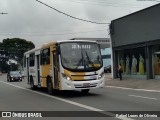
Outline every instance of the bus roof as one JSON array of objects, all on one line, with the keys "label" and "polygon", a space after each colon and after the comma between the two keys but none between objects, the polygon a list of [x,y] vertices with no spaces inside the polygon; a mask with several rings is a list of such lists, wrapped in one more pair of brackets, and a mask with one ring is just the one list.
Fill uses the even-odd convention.
[{"label": "bus roof", "polygon": [[52,41],[48,43],[44,43],[41,48],[46,48],[57,43],[57,41]]},{"label": "bus roof", "polygon": [[57,41],[57,43],[70,42],[85,42],[98,43],[96,41],[84,40],[61,40]]},{"label": "bus roof", "polygon": [[28,54],[33,52],[36,51],[40,50],[41,49],[46,48],[57,43],[61,43],[70,42],[84,42],[97,43],[96,41],[84,40],[58,40],[56,41],[52,41],[48,43],[44,43],[41,47],[35,48],[24,53],[24,54]]},{"label": "bus roof", "polygon": [[44,43],[41,48],[46,48],[57,43],[71,42],[87,42],[96,43],[96,41],[84,40],[59,40],[55,41],[52,41],[48,43]]},{"label": "bus roof", "polygon": [[33,52],[36,51],[40,50],[41,48],[40,46],[39,48],[35,48],[24,53],[24,54],[28,54]]}]

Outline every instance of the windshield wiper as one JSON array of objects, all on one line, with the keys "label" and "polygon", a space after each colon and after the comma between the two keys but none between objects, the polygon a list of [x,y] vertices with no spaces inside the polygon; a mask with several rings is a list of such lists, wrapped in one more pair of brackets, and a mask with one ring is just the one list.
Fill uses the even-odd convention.
[{"label": "windshield wiper", "polygon": [[78,66],[74,69],[76,69],[80,66],[81,62],[83,66],[83,64],[84,58],[82,53],[82,49],[81,52],[81,54],[82,58],[81,58],[76,66]]},{"label": "windshield wiper", "polygon": [[91,63],[93,69],[94,68],[95,68],[94,64],[90,59],[89,55],[88,55],[87,51],[85,51],[87,58],[88,62]]},{"label": "windshield wiper", "polygon": [[98,54],[97,59],[98,63],[101,64],[100,57]]}]

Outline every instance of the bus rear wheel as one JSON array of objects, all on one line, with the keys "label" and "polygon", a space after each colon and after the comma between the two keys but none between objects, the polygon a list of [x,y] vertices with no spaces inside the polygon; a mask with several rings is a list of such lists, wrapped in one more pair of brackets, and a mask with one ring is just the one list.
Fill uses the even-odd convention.
[{"label": "bus rear wheel", "polygon": [[49,94],[52,95],[53,95],[53,86],[51,80],[48,80],[47,85],[47,89]]}]

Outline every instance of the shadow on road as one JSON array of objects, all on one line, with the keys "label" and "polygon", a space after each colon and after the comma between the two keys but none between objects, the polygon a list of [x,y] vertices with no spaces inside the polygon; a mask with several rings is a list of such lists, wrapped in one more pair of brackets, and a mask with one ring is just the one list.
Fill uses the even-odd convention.
[{"label": "shadow on road", "polygon": [[[54,90],[52,97],[53,96],[64,98],[70,98],[81,97],[96,96],[96,97],[100,95],[99,94],[91,93],[92,92],[86,93],[82,93],[81,91],[69,90]],[[48,94],[48,92],[46,88],[36,88],[38,89],[34,90],[35,91],[42,93]],[[27,88],[30,89],[32,88]]]}]

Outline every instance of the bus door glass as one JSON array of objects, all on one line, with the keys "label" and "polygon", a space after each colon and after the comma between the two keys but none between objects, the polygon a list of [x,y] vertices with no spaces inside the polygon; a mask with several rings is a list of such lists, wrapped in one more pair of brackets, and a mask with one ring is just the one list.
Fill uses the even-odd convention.
[{"label": "bus door glass", "polygon": [[40,55],[36,55],[37,61],[37,71],[38,81],[38,85],[40,85]]},{"label": "bus door glass", "polygon": [[29,83],[29,58],[27,58],[27,75],[28,85]]},{"label": "bus door glass", "polygon": [[58,88],[58,75],[59,66],[58,62],[59,64],[58,60],[59,62],[58,55],[57,56],[56,51],[54,51],[53,54],[53,66],[54,76],[53,74],[54,82],[54,88]]}]

